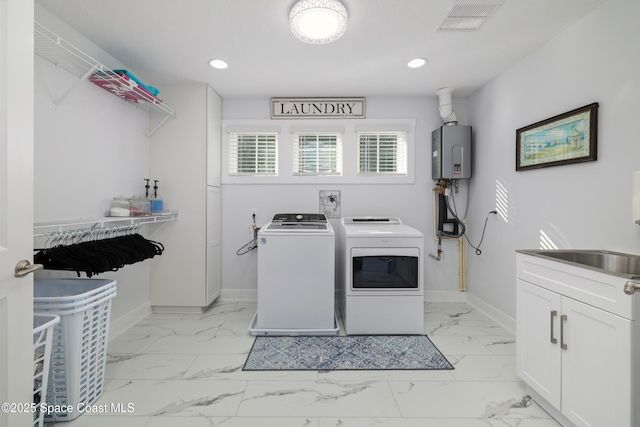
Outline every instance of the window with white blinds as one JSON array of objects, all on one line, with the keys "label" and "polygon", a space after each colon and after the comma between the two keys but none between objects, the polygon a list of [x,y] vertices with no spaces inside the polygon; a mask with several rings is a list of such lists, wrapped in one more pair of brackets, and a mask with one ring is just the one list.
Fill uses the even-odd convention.
[{"label": "window with white blinds", "polygon": [[407,151],[406,132],[375,132],[368,131],[364,132],[358,132],[358,175],[375,175],[384,174],[407,175]]},{"label": "window with white blinds", "polygon": [[303,175],[341,175],[342,171],[342,148],[341,133],[293,133],[293,174],[298,176]]},{"label": "window with white blinds", "polygon": [[232,132],[230,136],[229,165],[229,175],[247,175],[258,176],[277,175],[277,133],[268,132],[256,133]]}]

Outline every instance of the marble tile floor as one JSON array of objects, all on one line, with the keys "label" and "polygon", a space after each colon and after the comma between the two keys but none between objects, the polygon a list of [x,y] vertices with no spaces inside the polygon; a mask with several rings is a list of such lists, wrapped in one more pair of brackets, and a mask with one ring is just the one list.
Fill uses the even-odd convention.
[{"label": "marble tile floor", "polygon": [[109,343],[105,390],[95,407],[98,412],[84,413],[64,427],[206,427],[213,426],[236,427],[416,427],[420,426],[449,427],[501,426],[536,427],[560,426],[548,414],[526,396],[524,386],[515,373],[515,337],[466,303],[425,303],[425,332],[454,366],[456,370],[434,371],[300,371],[243,372],[242,367],[254,339],[247,330],[256,308],[255,302],[220,301],[203,314],[152,314]]}]

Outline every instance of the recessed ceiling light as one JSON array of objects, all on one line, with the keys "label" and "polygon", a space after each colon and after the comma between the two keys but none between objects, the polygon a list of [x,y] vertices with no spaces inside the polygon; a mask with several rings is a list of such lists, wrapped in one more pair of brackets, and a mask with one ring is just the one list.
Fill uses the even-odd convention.
[{"label": "recessed ceiling light", "polygon": [[424,66],[427,62],[425,59],[421,58],[417,58],[408,62],[408,67],[413,68],[418,68]]},{"label": "recessed ceiling light", "polygon": [[229,66],[228,65],[225,61],[218,59],[214,59],[209,62],[209,63],[211,67],[218,69],[225,69]]}]

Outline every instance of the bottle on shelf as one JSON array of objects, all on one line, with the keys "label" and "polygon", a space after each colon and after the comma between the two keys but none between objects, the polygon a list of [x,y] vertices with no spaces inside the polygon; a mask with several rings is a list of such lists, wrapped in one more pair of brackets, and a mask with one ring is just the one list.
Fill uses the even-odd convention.
[{"label": "bottle on shelf", "polygon": [[153,213],[160,212],[163,210],[163,200],[161,196],[159,195],[158,190],[158,184],[159,180],[154,180],[153,194],[150,199],[151,212]]},{"label": "bottle on shelf", "polygon": [[143,179],[146,181],[145,190],[145,196],[135,196],[131,198],[131,216],[148,216],[151,212],[149,194],[149,189],[151,188],[149,184],[150,179]]}]

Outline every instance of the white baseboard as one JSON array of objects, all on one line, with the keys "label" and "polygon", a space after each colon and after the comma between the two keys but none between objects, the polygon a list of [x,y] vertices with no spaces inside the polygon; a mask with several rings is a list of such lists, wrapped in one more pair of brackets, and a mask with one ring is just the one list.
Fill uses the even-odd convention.
[{"label": "white baseboard", "polygon": [[471,294],[465,292],[466,296],[466,302],[489,317],[490,318],[498,323],[506,329],[511,333],[515,335],[516,327],[516,321],[502,312]]},{"label": "white baseboard", "polygon": [[151,308],[153,313],[170,314],[196,314],[203,313],[209,307],[193,306],[152,306]]},{"label": "white baseboard", "polygon": [[[426,302],[432,301],[443,302],[465,302],[477,309],[502,326],[515,335],[516,325],[515,319],[510,317],[469,293],[456,291],[425,291],[424,298]],[[128,313],[111,322],[109,332],[109,341],[116,338],[125,332],[134,325],[152,313],[152,307],[150,302],[146,302]],[[217,301],[257,301],[257,289],[222,289],[221,294]]]},{"label": "white baseboard", "polygon": [[109,336],[108,340],[110,341],[116,338],[125,332],[134,325],[152,313],[150,302],[146,302],[122,316],[110,322],[109,327]]},{"label": "white baseboard", "polygon": [[470,305],[490,318],[515,335],[516,325],[515,319],[510,317],[473,295],[467,292],[451,291],[425,291],[425,302],[433,301],[434,302],[464,302]]},{"label": "white baseboard", "polygon": [[457,291],[424,291],[424,298],[425,302],[433,301],[434,302],[466,302],[466,293]]},{"label": "white baseboard", "polygon": [[257,289],[222,289],[220,294],[219,300],[232,301],[232,300],[243,301],[257,301]]},{"label": "white baseboard", "polygon": [[[466,294],[458,291],[425,291],[424,297],[425,301],[452,302],[466,302]],[[251,301],[257,300],[257,289],[222,289],[219,300],[232,301],[246,300]]]}]

